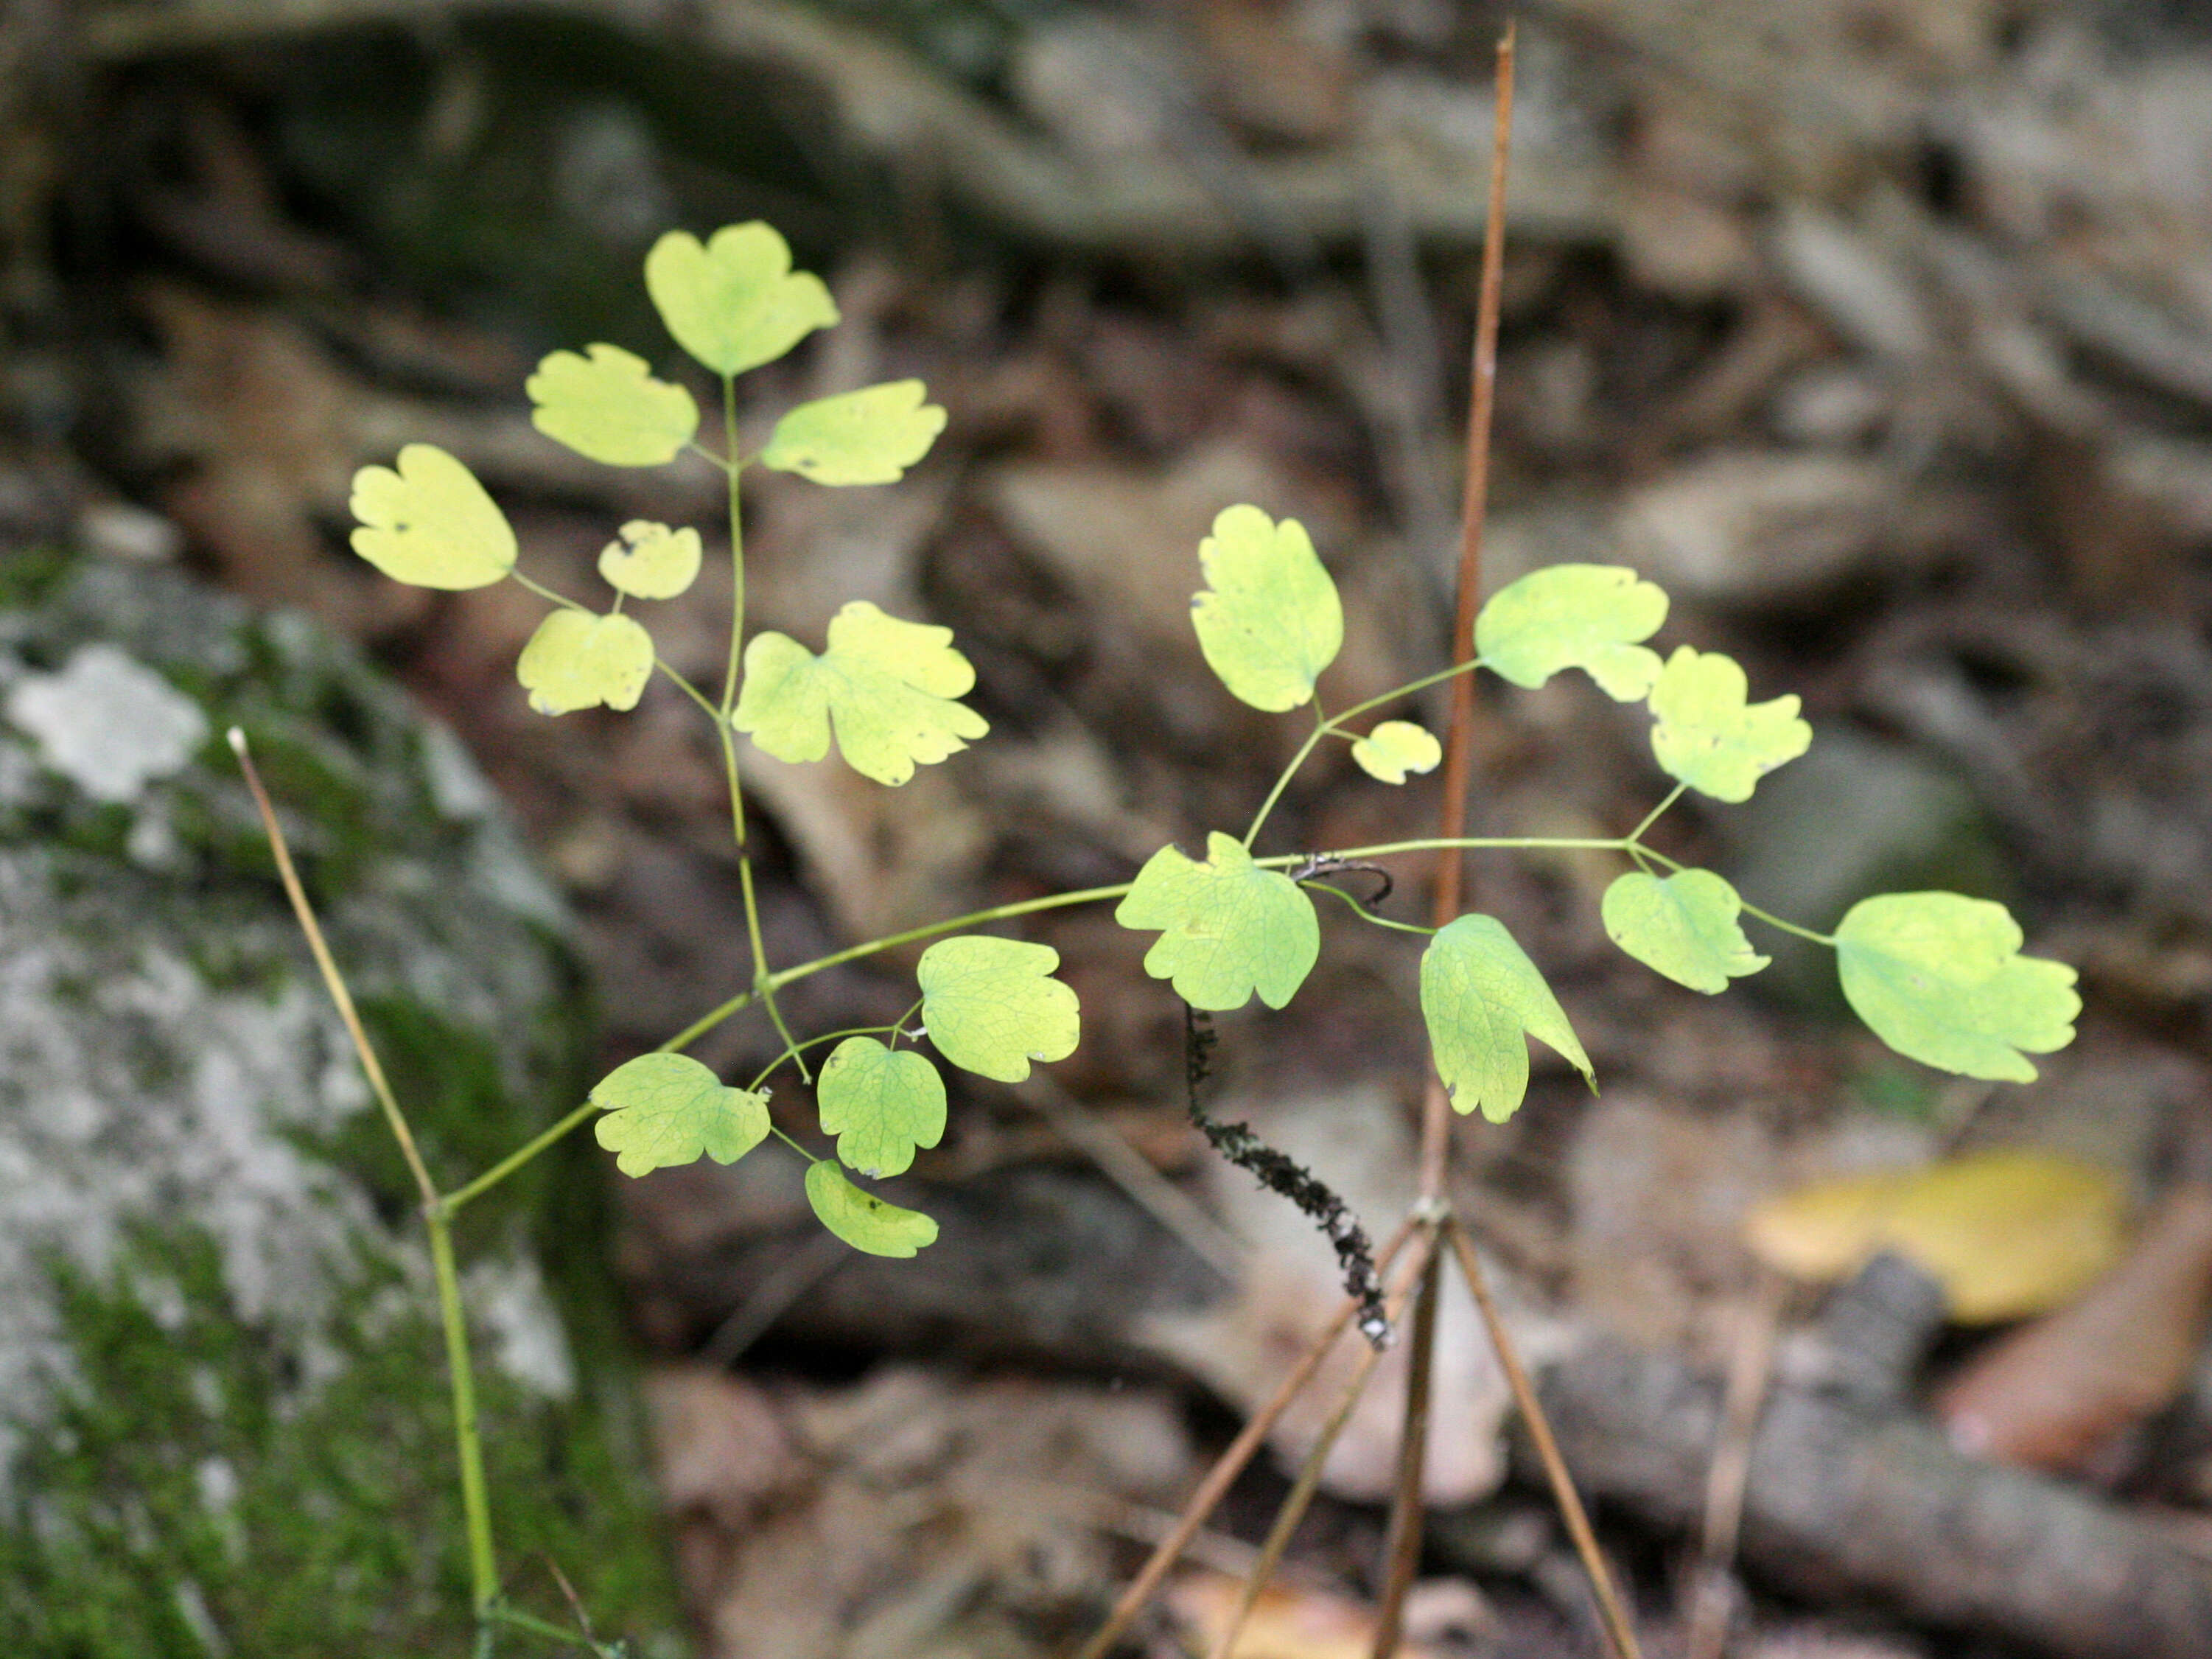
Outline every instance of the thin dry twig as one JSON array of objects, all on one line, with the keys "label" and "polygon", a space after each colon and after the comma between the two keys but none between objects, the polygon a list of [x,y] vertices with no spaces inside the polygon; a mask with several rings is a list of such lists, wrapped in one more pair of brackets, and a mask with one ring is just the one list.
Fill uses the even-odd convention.
[{"label": "thin dry twig", "polygon": [[[1261,1549],[1257,1563],[1248,1575],[1239,1605],[1213,1648],[1208,1659],[1231,1659],[1235,1645],[1261,1594],[1279,1569],[1289,1545],[1317,1492],[1327,1461],[1349,1421],[1383,1352],[1370,1344],[1362,1348],[1352,1375],[1301,1467]],[[1390,1293],[1386,1312],[1394,1326],[1417,1279],[1425,1280],[1426,1265],[1418,1261],[1410,1263]]]},{"label": "thin dry twig", "polygon": [[[1474,625],[1480,599],[1480,554],[1487,497],[1497,363],[1496,343],[1501,308],[1504,204],[1510,162],[1516,36],[1510,22],[1497,48],[1493,137],[1475,337],[1451,661],[1467,661],[1474,653]],[[1419,1559],[1423,1527],[1422,1482],[1426,1413],[1425,1380],[1432,1370],[1435,1328],[1432,1298],[1421,1304],[1431,1317],[1415,1334],[1405,1425],[1385,1560],[1374,1659],[1390,1659],[1399,1646],[1406,1600]],[[1474,708],[1471,675],[1459,675],[1451,681],[1439,836],[1450,840],[1465,835]],[[1419,1190],[1421,1206],[1433,1215],[1442,1203],[1449,1158],[1450,1103],[1440,1076],[1430,1068],[1420,1119]],[[1433,922],[1440,929],[1458,917],[1462,898],[1464,853],[1454,848],[1438,853]]]},{"label": "thin dry twig", "polygon": [[[1501,307],[1504,201],[1509,166],[1514,86],[1515,34],[1510,24],[1498,50],[1492,157],[1474,354],[1460,557],[1450,661],[1463,662],[1473,657],[1475,621],[1480,601],[1480,556],[1487,497],[1497,368],[1497,340]],[[1474,702],[1472,675],[1460,675],[1451,680],[1439,836],[1449,840],[1463,836],[1471,768]],[[1424,1200],[1437,1200],[1443,1194],[1448,1146],[1449,1102],[1441,1084],[1432,1073],[1422,1116],[1420,1192]],[[1465,854],[1455,849],[1439,853],[1433,921],[1440,928],[1456,918],[1462,902]]]},{"label": "thin dry twig", "polygon": [[234,726],[227,734],[260,816],[279,876],[319,971],[420,1194],[425,1210],[437,1206],[441,1196],[421,1155],[413,1135],[361,1021],[351,994],[332,955],[299,877],[271,801],[254,765],[245,732]]},{"label": "thin dry twig", "polygon": [[[1128,1630],[1190,1540],[1250,1460],[1278,1420],[1352,1322],[1361,1304],[1348,1297],[1325,1328],[1310,1343],[1270,1399],[1250,1419],[1184,1505],[1175,1528],[1160,1543],[1118,1601],[1106,1621],[1078,1653],[1075,1659],[1102,1659]],[[1434,1245],[1434,1233],[1409,1218],[1401,1224],[1382,1253],[1377,1266],[1386,1268],[1408,1241],[1419,1234],[1414,1248],[1423,1265]]]},{"label": "thin dry twig", "polygon": [[1721,1425],[1707,1479],[1700,1554],[1692,1592],[1686,1643],[1686,1659],[1723,1659],[1734,1602],[1729,1582],[1736,1553],[1754,1437],[1771,1377],[1776,1339],[1789,1288],[1787,1280],[1771,1269],[1760,1268],[1753,1299],[1743,1308],[1726,1380]]},{"label": "thin dry twig", "polygon": [[[1385,1580],[1372,1650],[1374,1659],[1394,1659],[1402,1637],[1405,1604],[1419,1566],[1423,1530],[1423,1485],[1429,1424],[1442,1263],[1440,1254],[1432,1250],[1422,1273],[1416,1304],[1396,1474],[1395,1501],[1384,1545]],[[1432,1234],[1435,1222],[1426,1224]]]},{"label": "thin dry twig", "polygon": [[1470,1237],[1455,1217],[1445,1222],[1445,1232],[1499,1358],[1511,1392],[1537,1450],[1559,1508],[1590,1579],[1606,1632],[1617,1659],[1642,1659],[1632,1624],[1617,1592],[1547,1417],[1493,1298]]}]

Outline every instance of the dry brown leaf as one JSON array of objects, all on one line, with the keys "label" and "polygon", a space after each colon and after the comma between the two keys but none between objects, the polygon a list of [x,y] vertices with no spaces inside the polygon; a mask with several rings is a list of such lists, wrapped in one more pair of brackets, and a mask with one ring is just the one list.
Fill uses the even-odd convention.
[{"label": "dry brown leaf", "polygon": [[2050,1311],[2072,1301],[2117,1261],[2125,1241],[2125,1200],[2114,1177],[2099,1167],[2039,1152],[2008,1148],[1959,1158],[1917,1170],[1845,1177],[1815,1183],[1757,1206],[1746,1219],[1746,1243],[1762,1261],[1799,1279],[1826,1284],[1846,1278],[1881,1251],[1895,1250],[1929,1271],[1943,1285],[1951,1316],[1963,1324],[1995,1322]]},{"label": "dry brown leaf", "polygon": [[2091,1468],[2117,1437],[2170,1402],[2184,1384],[2197,1358],[2212,1300],[2212,1188],[2186,1183],[2172,1191],[2151,1216],[2128,1258],[2074,1304],[2014,1333],[1977,1355],[1940,1393],[1936,1404],[1955,1444],[1971,1454],[2051,1470],[2074,1472]]}]

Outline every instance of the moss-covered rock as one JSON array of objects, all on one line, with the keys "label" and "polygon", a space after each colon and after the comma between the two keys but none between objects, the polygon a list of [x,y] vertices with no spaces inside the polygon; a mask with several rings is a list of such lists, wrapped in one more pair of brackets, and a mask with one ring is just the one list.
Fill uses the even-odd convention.
[{"label": "moss-covered rock", "polygon": [[[363,662],[295,616],[256,617],[167,571],[10,554],[0,593],[0,1653],[34,1659],[464,1655],[471,1639],[448,1399],[428,1262],[410,1185],[293,924],[222,731],[235,723],[250,733],[330,933],[440,1182],[454,1186],[575,1102],[586,1015],[562,915],[467,757]],[[472,1316],[501,1558],[512,1595],[551,1619],[568,1617],[549,1561],[574,1583],[601,1633],[672,1651],[671,1601],[620,1353],[597,1280],[596,1219],[586,1164],[556,1154],[462,1213],[457,1239]]]}]

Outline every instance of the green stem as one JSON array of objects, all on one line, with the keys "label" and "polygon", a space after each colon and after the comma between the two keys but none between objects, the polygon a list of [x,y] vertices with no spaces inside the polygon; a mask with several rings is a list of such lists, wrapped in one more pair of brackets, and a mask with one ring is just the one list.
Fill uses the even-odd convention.
[{"label": "green stem", "polygon": [[[769,975],[768,987],[774,990],[819,972],[888,950],[971,927],[1056,908],[1126,896],[1134,883],[1121,883],[1013,902],[856,945]],[[1353,859],[1454,847],[1472,850],[1534,849],[1626,851],[1625,839],[1515,838],[1427,839],[1349,849],[1331,855]],[[663,1045],[665,1050],[679,1051],[755,1001],[756,992],[749,988],[707,1012]],[[1262,868],[1285,868],[1304,860],[1306,854],[1265,856],[1254,861]]]},{"label": "green stem", "polygon": [[799,1051],[856,1036],[885,1034],[896,1034],[900,1026],[896,1024],[890,1025],[874,1025],[842,1030],[808,1039],[805,1042],[790,1045],[757,1075],[748,1086],[747,1092],[757,1092],[763,1083],[787,1060],[796,1059]]},{"label": "green stem", "polygon": [[[1346,860],[1367,860],[1403,853],[1455,849],[1467,850],[1597,850],[1625,852],[1628,844],[1625,838],[1577,838],[1530,836],[1523,837],[1431,837],[1327,851],[1322,856]],[[1311,854],[1270,855],[1253,861],[1260,867],[1281,869],[1304,862]]]},{"label": "green stem", "polygon": [[1626,839],[1632,848],[1640,842],[1644,836],[1670,807],[1680,798],[1687,786],[1679,781],[1671,792],[1650,811]]},{"label": "green stem", "polygon": [[1300,884],[1334,894],[1345,902],[1361,919],[1380,927],[1431,937],[1437,929],[1404,922],[1376,915],[1362,904],[1352,895],[1328,883],[1310,878]]},{"label": "green stem", "polygon": [[676,684],[711,720],[719,720],[719,714],[715,705],[688,678],[663,659],[655,657],[655,667]]},{"label": "green stem", "polygon": [[[1742,899],[1738,896],[1742,912],[1782,932],[1817,945],[1834,948],[1838,943],[1833,936],[1824,934],[1777,916]],[[1640,849],[1650,857],[1678,874],[1687,867],[1681,862],[1649,848]]]},{"label": "green stem", "polygon": [[595,1102],[588,1100],[487,1170],[441,1200],[440,1207],[448,1218],[465,1205],[496,1185],[590,1119],[599,1109]]},{"label": "green stem", "polygon": [[[1036,913],[1125,896],[1133,882],[1056,893],[1006,903],[865,942],[766,975],[764,981],[719,1004],[661,1044],[659,1052],[678,1052],[752,1004],[763,988],[769,992],[820,972],[894,948],[973,927]],[[1525,837],[1428,838],[1343,849],[1330,855],[1353,860],[1449,848],[1466,850],[1590,850],[1619,852],[1642,865],[1648,858],[1677,872],[1686,866],[1632,838]],[[594,1109],[587,1103],[443,1201],[450,1212],[496,1184],[586,1121]],[[1747,902],[1743,912],[1783,932],[1832,948],[1834,939],[1794,924]],[[1427,930],[1373,915],[1338,890],[1329,887],[1368,920],[1382,926],[1423,933]],[[1307,854],[1280,854],[1255,860],[1261,868],[1282,869],[1305,861]],[[786,1037],[787,1050],[800,1047]],[[793,1141],[793,1149],[811,1157]]]},{"label": "green stem", "polygon": [[[887,950],[966,927],[1054,908],[1120,897],[1126,895],[1133,884],[1126,883],[1049,895],[998,906],[862,943],[770,975],[770,987],[775,989],[821,971]],[[704,1034],[750,1005],[757,993],[750,988],[712,1009],[667,1041],[663,1048],[672,1051],[685,1048]]]},{"label": "green stem", "polygon": [[1332,727],[1340,727],[1346,721],[1432,685],[1477,670],[1482,665],[1482,659],[1479,656],[1420,678],[1355,705],[1341,712],[1328,723]]},{"label": "green stem", "polygon": [[900,1035],[908,1035],[904,1030],[908,1024],[923,1007],[926,997],[915,1000],[889,1029],[890,1041],[886,1046],[894,1048]]},{"label": "green stem", "polygon": [[596,615],[592,608],[536,581],[516,568],[509,570],[509,576],[527,591],[560,607]]},{"label": "green stem", "polygon": [[[724,685],[715,722],[724,760],[747,933],[754,969],[753,994],[763,1003],[787,1051],[796,1044],[775,998],[775,982],[769,968],[752,869],[732,719],[739,688],[746,611],[740,481],[743,466],[738,459],[738,428],[733,375],[722,376],[726,455],[733,458],[720,463],[726,475],[732,590],[731,629]],[[803,1080],[811,1080],[803,1058],[797,1060]]]},{"label": "green stem", "polygon": [[1317,701],[1316,706],[1316,724],[1281,772],[1257,811],[1243,840],[1243,846],[1249,850],[1287,787],[1322,738],[1331,732],[1333,723],[1323,718]]},{"label": "green stem", "polygon": [[[655,667],[671,680],[712,720],[720,720],[716,706],[688,678],[665,659],[655,656]],[[525,589],[561,607],[592,615],[599,614],[586,605],[529,578],[518,568],[508,573]],[[615,609],[618,613],[623,596],[617,591]]]},{"label": "green stem", "polygon": [[763,941],[750,857],[740,852],[740,876],[748,932],[756,972],[756,985],[773,1024],[798,1066],[803,1083],[813,1080],[805,1060],[798,1052],[795,1040],[781,1013],[775,996],[776,981],[769,972]]},{"label": "green stem", "polygon": [[486,1617],[498,1599],[498,1586],[473,1371],[447,1214],[442,1201],[424,1207],[450,1372],[464,1513],[474,1606],[479,1619]]},{"label": "green stem", "polygon": [[1323,719],[1317,702],[1316,705],[1316,726],[1279,775],[1259,809],[1242,842],[1249,850],[1286,788],[1322,738],[1331,735],[1350,735],[1343,731],[1346,721],[1431,685],[1476,670],[1482,663],[1478,657],[1416,679],[1351,707],[1332,718]]},{"label": "green stem", "polygon": [[777,1126],[770,1123],[770,1133],[783,1142],[810,1164],[822,1161]]},{"label": "green stem", "polygon": [[501,1602],[482,1610],[480,1616],[486,1623],[502,1625],[573,1647],[580,1647],[604,1659],[617,1650],[584,1634],[562,1626]]},{"label": "green stem", "polygon": [[357,1012],[357,1008],[298,875],[288,844],[242,731],[234,727],[228,734],[264,830],[283,885],[358,1058],[417,1187],[428,1237],[449,1366],[474,1605],[480,1617],[497,1596],[498,1584],[468,1338],[445,1205]]},{"label": "green stem", "polygon": [[1747,902],[1740,902],[1743,913],[1750,915],[1772,927],[1810,942],[1833,949],[1838,942],[1833,936],[1821,933],[1780,918]]},{"label": "green stem", "polygon": [[[722,376],[726,455],[731,458],[720,463],[726,477],[732,574],[732,619],[720,714],[725,726],[734,706],[738,682],[745,620],[746,599],[741,534],[740,468],[735,461],[737,422],[733,375]],[[742,827],[738,840],[743,844]]]}]

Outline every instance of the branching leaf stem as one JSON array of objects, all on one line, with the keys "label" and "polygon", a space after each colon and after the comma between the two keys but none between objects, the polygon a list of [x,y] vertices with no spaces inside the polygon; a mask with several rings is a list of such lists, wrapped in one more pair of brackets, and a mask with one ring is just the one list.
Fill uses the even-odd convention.
[{"label": "branching leaf stem", "polygon": [[361,1064],[420,1193],[448,1361],[474,1608],[481,1622],[497,1601],[498,1583],[467,1329],[451,1238],[449,1209],[433,1181],[411,1130],[358,1015],[357,1009],[298,875],[273,806],[252,761],[243,730],[234,727],[228,733],[260,817],[285,891]]},{"label": "branching leaf stem", "polygon": [[757,1092],[764,1082],[787,1060],[794,1060],[800,1050],[814,1048],[849,1036],[866,1035],[888,1035],[895,1037],[911,1012],[892,1024],[875,1024],[845,1029],[811,1038],[805,1042],[787,1048],[758,1073],[748,1086],[748,1092]]},{"label": "branching leaf stem", "polygon": [[[1018,900],[858,944],[765,975],[764,988],[769,993],[817,973],[909,944],[1031,914],[1121,898],[1131,890],[1128,882]],[[1431,837],[1345,849],[1328,856],[1343,860],[1370,860],[1397,854],[1455,849],[1468,851],[1533,850],[1616,852],[1646,867],[1650,860],[1676,872],[1686,867],[1638,840],[1656,818],[1655,812],[1632,836],[1614,838],[1527,837]],[[448,1214],[503,1181],[588,1120],[596,1109],[586,1102],[483,1173],[439,1201]],[[659,1052],[681,1052],[711,1030],[761,1000],[763,985],[757,984],[715,1006],[659,1046]],[[1427,936],[1434,930],[1376,915],[1350,895],[1322,881],[1306,883],[1335,893],[1364,919],[1379,926]],[[1798,926],[1746,902],[1744,912],[1785,933],[1832,948],[1833,938]],[[1310,854],[1273,854],[1254,860],[1261,868],[1289,869],[1308,860]],[[799,1044],[787,1036],[775,1065],[827,1039]],[[836,1036],[893,1030],[872,1026]]]},{"label": "branching leaf stem", "polygon": [[[1820,933],[1781,918],[1746,901],[1741,902],[1742,912],[1780,931],[1809,942],[1832,949],[1838,944],[1834,936]],[[1687,867],[1678,860],[1649,848],[1642,848],[1640,852],[1673,872],[1680,872]]]},{"label": "branching leaf stem", "polygon": [[1473,672],[1482,665],[1479,656],[1416,679],[1354,705],[1332,718],[1324,718],[1317,701],[1315,707],[1316,726],[1285,765],[1260,806],[1242,842],[1249,850],[1287,787],[1322,738],[1328,736],[1352,737],[1344,728],[1346,722],[1426,688]]},{"label": "branching leaf stem", "polygon": [[1425,937],[1434,935],[1436,929],[1381,916],[1368,908],[1354,896],[1328,882],[1309,878],[1300,884],[1334,894],[1344,901],[1361,919],[1378,927],[1410,933]]}]

